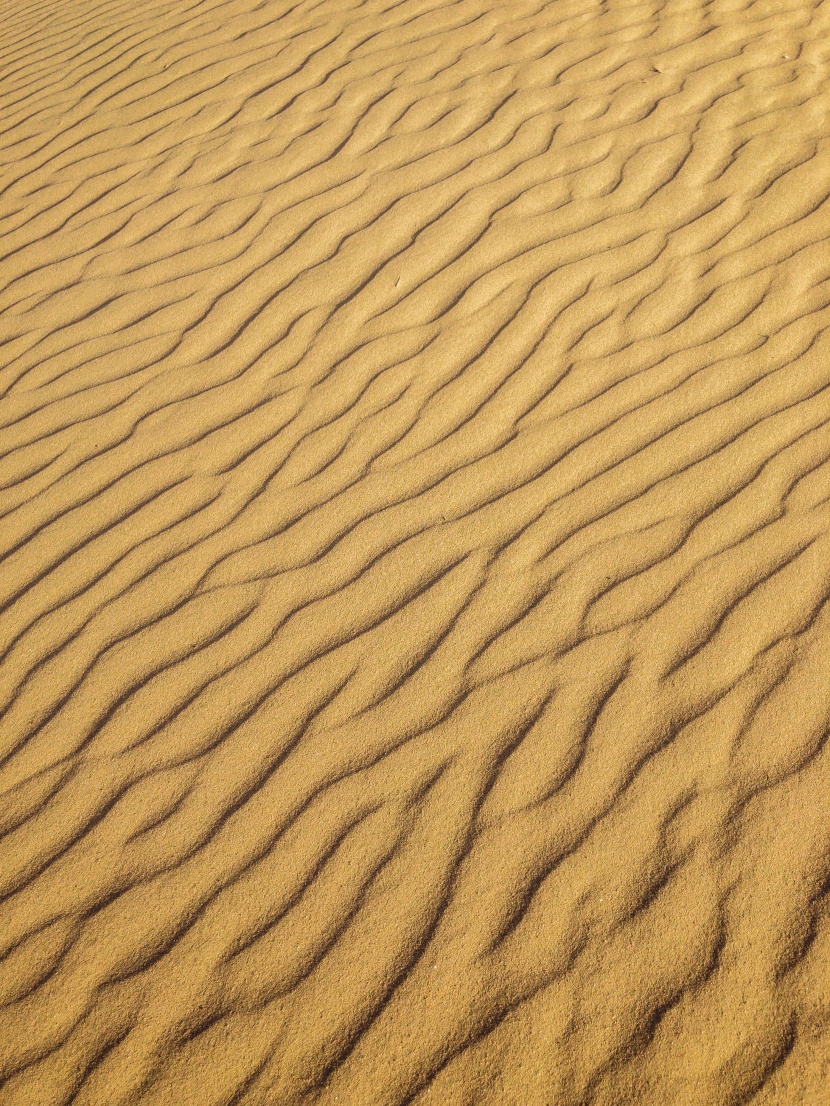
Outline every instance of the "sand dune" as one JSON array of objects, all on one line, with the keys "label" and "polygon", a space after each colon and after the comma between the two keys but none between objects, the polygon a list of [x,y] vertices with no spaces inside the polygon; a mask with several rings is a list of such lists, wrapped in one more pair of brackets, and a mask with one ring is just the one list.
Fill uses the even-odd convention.
[{"label": "sand dune", "polygon": [[429,1106],[770,1106],[830,1103],[830,2],[812,0],[4,0],[0,30],[0,1095],[1,1106]]}]

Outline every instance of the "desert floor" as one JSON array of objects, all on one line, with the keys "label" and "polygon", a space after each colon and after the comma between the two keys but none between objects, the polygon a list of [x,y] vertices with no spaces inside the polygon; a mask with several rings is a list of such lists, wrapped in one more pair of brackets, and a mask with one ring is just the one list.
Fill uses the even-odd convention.
[{"label": "desert floor", "polygon": [[24,1106],[826,1106],[830,1087],[830,0],[2,0],[0,33],[0,1104]]}]

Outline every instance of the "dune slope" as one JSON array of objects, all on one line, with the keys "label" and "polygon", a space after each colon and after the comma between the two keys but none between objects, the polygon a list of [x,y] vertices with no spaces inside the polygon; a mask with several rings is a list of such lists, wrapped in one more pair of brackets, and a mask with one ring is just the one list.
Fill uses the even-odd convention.
[{"label": "dune slope", "polygon": [[830,1091],[830,4],[821,0],[8,0],[4,0],[0,31],[0,1098],[1,1106],[622,1106],[819,1106]]}]

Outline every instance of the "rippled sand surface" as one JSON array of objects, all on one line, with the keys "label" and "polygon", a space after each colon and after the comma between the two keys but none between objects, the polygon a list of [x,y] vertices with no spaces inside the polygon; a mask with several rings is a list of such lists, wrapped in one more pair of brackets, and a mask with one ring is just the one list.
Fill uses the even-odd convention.
[{"label": "rippled sand surface", "polygon": [[830,1098],[830,1],[797,0],[2,0],[0,45],[0,1104],[27,1106],[823,1106]]}]

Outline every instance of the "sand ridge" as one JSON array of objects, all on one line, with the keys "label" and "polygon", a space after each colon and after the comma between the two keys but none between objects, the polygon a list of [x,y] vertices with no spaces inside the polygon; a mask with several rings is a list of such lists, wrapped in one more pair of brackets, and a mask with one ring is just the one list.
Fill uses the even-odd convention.
[{"label": "sand ridge", "polygon": [[830,1096],[830,177],[830,5],[822,0],[279,0],[8,0],[0,21],[0,1105],[5,1106],[309,1106],[818,1105]]}]

